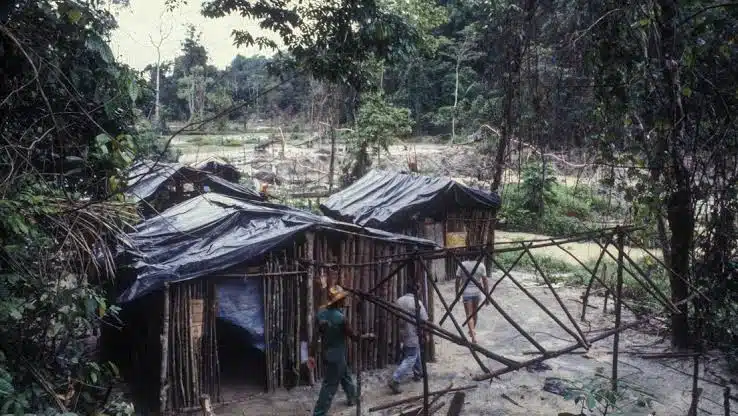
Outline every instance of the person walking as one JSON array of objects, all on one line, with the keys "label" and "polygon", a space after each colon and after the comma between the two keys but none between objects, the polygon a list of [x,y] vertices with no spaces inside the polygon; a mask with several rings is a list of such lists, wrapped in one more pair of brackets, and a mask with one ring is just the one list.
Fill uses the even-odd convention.
[{"label": "person walking", "polygon": [[333,398],[340,384],[347,398],[347,404],[352,407],[356,402],[356,388],[349,371],[346,353],[346,337],[355,341],[374,338],[373,334],[365,334],[358,337],[347,324],[345,315],[342,311],[347,293],[339,285],[329,288],[328,295],[329,299],[328,303],[322,306],[320,311],[316,316],[317,325],[322,339],[324,357],[324,375],[318,399],[314,408],[313,416],[322,416],[326,415],[331,406]]},{"label": "person walking", "polygon": [[[388,383],[389,388],[396,394],[401,393],[400,384],[404,378],[412,374],[413,380],[418,381],[423,377],[422,366],[420,355],[421,341],[425,340],[425,336],[419,336],[416,324],[404,321],[401,328],[403,360],[394,372]],[[401,308],[416,317],[416,296],[418,295],[419,289],[417,285],[409,282],[406,286],[404,295],[397,299],[396,304]],[[420,321],[424,321],[428,320],[428,315],[426,310],[421,302],[419,308]]]},{"label": "person walking", "polygon": [[[483,295],[479,288],[462,269],[462,267],[479,282],[481,280],[485,293],[488,293],[488,282],[485,265],[482,261],[469,260],[461,262],[461,266],[457,268],[456,275],[456,294],[463,286],[463,292],[462,297],[465,311],[468,322],[469,333],[472,343],[476,343],[476,332],[477,316],[476,312],[479,306],[480,300]],[[483,304],[487,303],[486,296]]]}]

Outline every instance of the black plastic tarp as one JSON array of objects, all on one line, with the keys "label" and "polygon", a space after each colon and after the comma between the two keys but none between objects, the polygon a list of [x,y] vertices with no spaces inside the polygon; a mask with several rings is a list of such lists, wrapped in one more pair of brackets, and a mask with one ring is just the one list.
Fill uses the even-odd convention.
[{"label": "black plastic tarp", "polygon": [[373,238],[423,247],[436,246],[431,241],[365,228],[352,224],[338,222],[327,217],[296,209],[264,202],[239,200],[215,193],[207,193],[183,202],[136,226],[135,231],[127,236],[127,246],[121,256],[136,276],[135,282],[118,298],[123,303],[136,299],[162,287],[165,282],[176,282],[208,276],[237,265],[257,263],[265,254],[291,243],[297,235],[306,231],[320,229],[362,234]]},{"label": "black plastic tarp", "polygon": [[498,209],[501,200],[497,194],[471,188],[446,177],[434,177],[379,170],[373,170],[350,186],[331,196],[319,207],[327,216],[360,225],[385,229],[402,228],[408,221],[430,217],[437,217],[455,208],[476,209]]},{"label": "black plastic tarp", "polygon": [[264,351],[265,347],[264,318],[263,285],[262,279],[243,279],[241,280],[226,280],[216,284],[218,304],[218,313],[217,317],[245,330],[249,335],[253,346],[258,349]]},{"label": "black plastic tarp", "polygon": [[133,166],[128,174],[128,183],[127,195],[135,200],[150,200],[160,191],[170,179],[178,179],[192,181],[211,191],[241,199],[256,200],[263,200],[257,192],[242,185],[228,181],[213,174],[188,166],[177,163],[143,161]]}]

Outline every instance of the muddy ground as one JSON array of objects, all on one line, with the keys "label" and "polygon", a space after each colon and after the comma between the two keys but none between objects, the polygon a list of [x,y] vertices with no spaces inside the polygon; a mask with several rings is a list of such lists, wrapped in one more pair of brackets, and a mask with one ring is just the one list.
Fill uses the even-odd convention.
[{"label": "muddy ground", "polygon": [[[612,337],[594,344],[587,353],[565,355],[545,361],[551,369],[521,370],[504,375],[492,381],[476,383],[478,387],[467,392],[463,415],[556,415],[560,412],[578,413],[579,409],[573,402],[543,390],[546,379],[552,377],[570,380],[582,380],[594,376],[599,369],[609,376],[611,369]],[[668,345],[655,327],[645,327],[627,331],[621,336],[620,378],[654,396],[653,409],[638,407],[635,395],[618,403],[636,406],[623,414],[685,415],[690,404],[692,363],[690,359],[655,360],[639,358],[633,352],[662,352],[668,350]],[[270,394],[245,391],[226,391],[224,399],[241,401],[216,410],[217,415],[289,416],[310,415],[319,390],[317,385],[274,392]],[[525,329],[548,350],[558,349],[571,343],[571,337],[506,278],[495,290],[494,299]],[[481,372],[468,350],[447,341],[436,339],[437,361],[428,364],[430,390],[444,389],[451,383],[457,387],[475,383],[471,378]],[[490,305],[480,311],[478,342],[492,351],[517,360],[531,359],[524,352],[533,350],[532,345],[510,325]],[[405,383],[402,395],[390,395],[385,383],[393,368],[362,373],[362,415],[371,407],[422,393],[422,383]],[[598,309],[588,309],[588,322],[578,322],[589,337],[596,336],[600,329],[613,327],[612,303],[606,313],[602,312],[603,298],[595,297],[591,303]],[[513,273],[528,289],[564,322],[566,317],[549,290],[533,274]],[[722,414],[722,388],[700,381],[703,392],[698,412],[701,416]],[[556,290],[575,316],[579,316],[581,289],[562,287]],[[330,414],[347,416],[356,414],[356,409],[345,407],[343,394],[339,390]],[[716,381],[715,373],[721,373],[721,360],[714,359],[701,369],[701,377]],[[453,282],[443,282],[440,288],[451,300],[454,288]],[[484,358],[484,363],[491,369],[501,368],[500,364]],[[454,315],[463,322],[463,307],[457,306]],[[371,413],[379,416],[397,414],[396,410]],[[436,319],[440,318],[441,303],[436,299]],[[456,330],[448,319],[443,326],[452,331]],[[624,323],[634,318],[624,312]],[[445,414],[447,406],[436,414]],[[442,399],[448,404],[450,395]]]}]

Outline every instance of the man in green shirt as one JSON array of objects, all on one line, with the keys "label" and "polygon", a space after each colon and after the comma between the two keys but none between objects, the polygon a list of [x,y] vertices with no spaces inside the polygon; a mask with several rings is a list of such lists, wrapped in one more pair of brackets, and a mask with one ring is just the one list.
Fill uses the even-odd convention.
[{"label": "man in green shirt", "polygon": [[356,400],[356,388],[349,372],[346,354],[346,337],[354,340],[374,338],[372,334],[366,334],[360,337],[356,336],[347,324],[345,316],[340,309],[344,307],[344,301],[347,294],[340,286],[334,286],[329,289],[329,301],[316,316],[318,328],[322,336],[324,359],[324,376],[318,399],[314,409],[313,416],[325,416],[330,407],[333,398],[340,384],[346,394],[349,406],[354,405]]}]

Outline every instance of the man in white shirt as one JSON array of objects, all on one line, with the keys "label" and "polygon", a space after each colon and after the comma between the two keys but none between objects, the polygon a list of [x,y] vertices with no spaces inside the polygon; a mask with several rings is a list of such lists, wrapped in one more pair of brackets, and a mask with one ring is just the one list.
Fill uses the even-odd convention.
[{"label": "man in white shirt", "polygon": [[[416,324],[401,320],[401,334],[403,346],[403,360],[393,374],[391,379],[388,384],[391,390],[396,394],[401,393],[399,387],[401,380],[412,373],[413,379],[417,381],[422,378],[422,367],[420,359],[420,353],[421,343],[425,338],[423,334],[419,336]],[[418,286],[412,283],[407,283],[404,295],[397,299],[396,304],[401,308],[414,316],[416,315],[416,298],[418,291]],[[420,321],[426,321],[428,318],[427,311],[421,302],[419,308]]]},{"label": "man in white shirt", "polygon": [[[482,297],[485,297],[484,303],[487,303],[486,298],[479,288],[468,276],[462,269],[462,267],[478,281],[476,282],[481,282],[485,292],[488,293],[488,282],[485,265],[481,260],[469,260],[461,262],[461,266],[457,268],[456,275],[456,294],[463,286],[463,292],[462,296],[465,312],[467,317],[470,337],[472,342],[476,344],[476,333],[477,315],[474,313],[479,306]],[[473,318],[469,319],[473,314]]]}]

